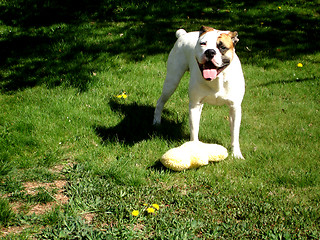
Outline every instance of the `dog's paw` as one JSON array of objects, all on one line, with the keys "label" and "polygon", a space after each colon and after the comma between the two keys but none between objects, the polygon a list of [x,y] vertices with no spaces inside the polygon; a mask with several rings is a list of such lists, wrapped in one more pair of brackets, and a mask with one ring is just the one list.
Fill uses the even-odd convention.
[{"label": "dog's paw", "polygon": [[159,126],[161,123],[161,119],[159,120],[155,118],[153,120],[153,125],[155,126]]},{"label": "dog's paw", "polygon": [[245,159],[241,153],[242,152],[233,152],[232,155],[233,158],[242,159],[244,160]]}]

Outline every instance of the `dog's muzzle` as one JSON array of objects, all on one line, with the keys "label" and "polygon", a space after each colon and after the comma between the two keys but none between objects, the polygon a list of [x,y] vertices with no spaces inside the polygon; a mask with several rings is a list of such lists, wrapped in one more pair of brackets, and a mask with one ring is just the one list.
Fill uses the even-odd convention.
[{"label": "dog's muzzle", "polygon": [[221,67],[217,67],[210,59],[210,61],[206,61],[203,63],[199,63],[197,59],[197,61],[198,65],[203,77],[205,80],[210,81],[214,80],[229,64],[225,64]]}]

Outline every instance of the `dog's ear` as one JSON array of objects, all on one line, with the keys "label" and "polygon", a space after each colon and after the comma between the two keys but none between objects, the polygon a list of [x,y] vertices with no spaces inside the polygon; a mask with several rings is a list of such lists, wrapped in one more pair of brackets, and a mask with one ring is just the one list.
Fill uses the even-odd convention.
[{"label": "dog's ear", "polygon": [[234,31],[235,32],[230,32],[229,35],[231,38],[234,45],[235,46],[239,41],[238,36],[238,32]]},{"label": "dog's ear", "polygon": [[200,36],[205,33],[210,31],[214,31],[215,29],[211,27],[206,26],[202,26],[200,29]]}]

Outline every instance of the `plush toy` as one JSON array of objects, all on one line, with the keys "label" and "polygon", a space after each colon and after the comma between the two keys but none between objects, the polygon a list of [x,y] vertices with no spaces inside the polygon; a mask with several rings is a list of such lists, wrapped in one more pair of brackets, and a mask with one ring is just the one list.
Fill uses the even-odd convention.
[{"label": "plush toy", "polygon": [[217,161],[224,160],[228,155],[227,149],[220,145],[216,144],[209,144],[203,143],[199,141],[190,141],[185,143],[179,147],[168,150],[161,158],[161,163],[166,167],[175,171],[181,171],[187,169],[197,168],[201,166],[207,165],[209,161]]}]

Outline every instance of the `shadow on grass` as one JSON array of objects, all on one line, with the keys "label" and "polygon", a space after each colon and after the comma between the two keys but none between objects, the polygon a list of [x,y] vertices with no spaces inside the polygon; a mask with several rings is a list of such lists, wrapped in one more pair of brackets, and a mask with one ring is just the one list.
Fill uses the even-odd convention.
[{"label": "shadow on grass", "polygon": [[[270,59],[283,60],[295,58],[301,55],[317,52],[320,48],[319,41],[314,41],[319,37],[320,19],[314,14],[306,14],[295,5],[311,9],[319,13],[320,7],[314,3],[306,1],[289,1],[287,10],[277,8],[277,3],[262,1],[255,1],[249,0],[228,2],[223,0],[199,1],[193,1],[189,0],[180,2],[159,0],[152,1],[106,0],[83,0],[75,2],[68,0],[55,0],[40,2],[36,0],[14,0],[3,2],[0,6],[0,23],[5,26],[0,31],[0,90],[6,93],[43,84],[52,87],[63,85],[73,87],[85,92],[89,87],[91,82],[95,81],[94,73],[109,63],[100,57],[106,53],[111,57],[119,55],[129,61],[142,61],[144,56],[169,52],[175,40],[175,29],[182,27],[189,31],[196,30],[203,24],[221,29],[238,30],[240,39],[237,51],[243,63],[258,65],[264,67],[268,67],[263,59]],[[101,29],[108,25],[107,32],[99,33],[99,25],[93,29],[83,27],[84,23],[95,24],[95,22],[102,23]],[[94,35],[99,42],[86,40]],[[122,34],[121,39],[113,36]],[[118,22],[123,24],[114,24]]]},{"label": "shadow on grass", "polygon": [[312,78],[302,78],[301,80],[301,78],[286,80],[278,80],[272,81],[265,83],[259,84],[251,87],[264,87],[276,84],[287,84],[296,83],[305,82],[318,81],[318,80],[315,76]]},{"label": "shadow on grass", "polygon": [[[160,159],[158,160],[157,160],[154,164],[147,168],[149,170],[159,172],[166,171],[171,173],[172,174],[177,173],[180,171],[175,171],[171,169],[167,168],[161,163]],[[209,162],[209,165],[202,166],[197,168],[190,169],[184,170],[187,171],[196,171],[207,166],[212,165],[217,165],[221,162],[220,161],[218,162]]]},{"label": "shadow on grass", "polygon": [[114,101],[111,101],[110,104],[112,110],[121,114],[125,115],[124,119],[117,125],[113,127],[97,126],[94,127],[97,135],[105,142],[120,142],[131,146],[138,142],[149,139],[153,137],[159,137],[168,140],[180,140],[189,137],[183,131],[182,126],[183,122],[177,122],[172,120],[168,120],[164,117],[160,126],[156,126],[152,125],[153,118],[154,108],[153,106],[149,106],[139,105],[135,103],[129,104],[125,104]]},{"label": "shadow on grass", "polygon": [[165,171],[167,171],[171,173],[173,173],[177,172],[165,167],[160,161],[161,160],[157,160],[153,165],[147,168],[148,170],[160,172]]}]

